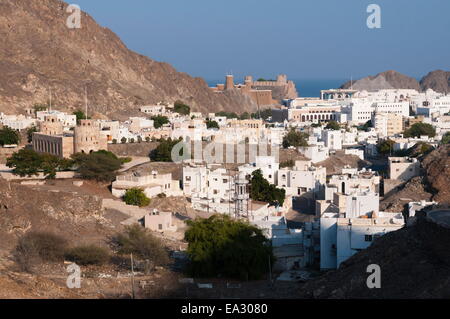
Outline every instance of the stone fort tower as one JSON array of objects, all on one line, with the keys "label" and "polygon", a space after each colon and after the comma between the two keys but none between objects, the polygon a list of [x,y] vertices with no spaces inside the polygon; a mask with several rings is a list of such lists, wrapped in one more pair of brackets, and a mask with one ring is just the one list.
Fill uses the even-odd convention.
[{"label": "stone fort tower", "polygon": [[101,150],[107,150],[107,138],[100,131],[100,127],[99,123],[93,120],[81,120],[79,125],[75,128],[74,133],[74,153],[88,153],[95,152]]},{"label": "stone fort tower", "polygon": [[226,77],[225,90],[233,89],[235,88],[234,83],[234,76],[232,75],[227,75]]},{"label": "stone fort tower", "polygon": [[42,134],[55,136],[56,135],[62,135],[63,133],[63,124],[58,120],[57,116],[51,115],[45,117],[44,121],[40,123],[40,131]]}]

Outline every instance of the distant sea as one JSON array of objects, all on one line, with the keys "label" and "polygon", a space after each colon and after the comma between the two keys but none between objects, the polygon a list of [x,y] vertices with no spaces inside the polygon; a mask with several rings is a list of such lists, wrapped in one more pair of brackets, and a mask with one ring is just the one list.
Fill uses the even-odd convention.
[{"label": "distant sea", "polygon": [[[300,97],[320,97],[320,91],[322,90],[329,89],[338,88],[348,81],[348,79],[300,79],[296,80],[294,79],[295,84]],[[216,86],[216,84],[220,83],[224,83],[224,79],[219,80],[207,80],[208,85],[212,87]]]},{"label": "distant sea", "polygon": [[320,97],[320,91],[328,89],[336,89],[340,87],[349,80],[343,79],[330,79],[326,80],[316,79],[303,79],[301,80],[292,80],[296,83],[296,87],[300,97]]}]

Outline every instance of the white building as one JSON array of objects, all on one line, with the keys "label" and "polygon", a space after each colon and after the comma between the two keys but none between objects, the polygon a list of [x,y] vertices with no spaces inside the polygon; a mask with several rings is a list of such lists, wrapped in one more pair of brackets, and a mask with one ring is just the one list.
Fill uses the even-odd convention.
[{"label": "white building", "polygon": [[138,117],[131,117],[130,120],[130,124],[129,129],[131,133],[140,135],[138,134],[142,133],[145,130],[149,130],[154,129],[154,121],[146,118]]},{"label": "white building", "polygon": [[383,138],[397,134],[403,133],[403,119],[402,115],[393,113],[380,113],[378,112],[373,115],[372,122],[373,125],[380,138]]},{"label": "white building", "polygon": [[224,201],[230,201],[234,195],[234,174],[222,168],[215,168],[215,165],[203,166],[196,166],[192,165],[183,167],[183,191],[185,196],[189,197],[209,200],[213,200],[217,202]]},{"label": "white building", "polygon": [[365,98],[363,99],[353,99],[343,102],[344,104],[342,110],[342,112],[347,114],[347,119],[351,124],[360,125],[370,121],[375,113],[390,113],[399,115],[404,117],[408,117],[410,111],[409,106],[409,102],[405,101],[396,101],[392,102],[380,101]]},{"label": "white building", "polygon": [[389,175],[390,179],[398,179],[404,181],[408,181],[413,178],[420,175],[420,162],[416,158],[398,157],[389,157]]},{"label": "white building", "polygon": [[70,114],[69,114],[55,110],[49,110],[45,111],[38,111],[36,114],[36,118],[41,122],[45,121],[46,116],[56,116],[57,120],[61,122],[62,123],[64,128],[72,128],[76,126],[77,124],[77,119],[76,115]]},{"label": "white building", "polygon": [[404,224],[404,220],[401,213],[391,213],[379,212],[379,199],[377,194],[368,191],[364,193],[354,193],[350,195],[336,194],[332,203],[325,201],[318,201],[318,212],[320,216],[320,265],[321,269],[336,269],[343,262],[358,252],[370,246],[375,239],[389,232],[400,229]]},{"label": "white building", "polygon": [[271,156],[256,156],[255,162],[250,164],[243,165],[239,167],[239,172],[242,172],[249,176],[256,170],[261,170],[264,177],[271,184],[277,184],[276,178],[277,172],[279,169],[279,163],[277,163],[275,157]]},{"label": "white building", "polygon": [[341,150],[342,148],[342,134],[340,130],[323,130],[322,133],[322,139],[324,143],[325,146],[330,150]]},{"label": "white building", "polygon": [[177,230],[177,226],[173,222],[173,214],[170,212],[161,212],[154,210],[151,212],[144,216],[144,227],[153,231],[158,232],[162,232],[169,231],[174,232]]},{"label": "white building", "polygon": [[350,169],[344,168],[341,175],[333,175],[330,179],[326,186],[325,200],[333,200],[334,193],[339,193],[349,195],[355,192],[364,192],[368,191],[374,193],[379,193],[380,183],[380,177],[373,171],[364,169],[358,172],[357,169],[349,168]]},{"label": "white building", "polygon": [[299,152],[309,159],[311,159],[312,163],[318,163],[324,161],[329,158],[329,148],[325,147],[323,142],[318,142],[317,144],[299,148]]},{"label": "white building", "polygon": [[7,127],[11,128],[13,130],[22,130],[35,126],[37,126],[37,120],[32,118],[21,115],[6,115],[2,113],[0,113],[0,124]]},{"label": "white building", "polygon": [[445,96],[436,96],[431,98],[427,98],[426,100],[421,103],[423,105],[417,106],[416,111],[418,115],[422,115],[431,118],[436,118],[444,115],[450,113],[450,94]]},{"label": "white building", "polygon": [[[140,107],[140,111],[150,116],[163,116],[167,114],[168,112],[168,108],[165,104],[159,103],[157,105],[153,105],[145,106]],[[173,109],[173,104],[172,107]]]},{"label": "white building", "polygon": [[326,180],[326,168],[322,167],[313,167],[311,161],[295,161],[295,167],[291,168],[279,169],[277,176],[277,186],[286,190],[286,196],[301,196],[306,193],[312,192],[313,193],[317,193],[325,186]]},{"label": "white building", "polygon": [[152,198],[162,194],[166,195],[168,197],[184,195],[179,186],[179,181],[172,179],[172,174],[159,174],[154,170],[150,175],[141,175],[137,173],[130,175],[119,175],[112,184],[112,194],[116,197],[120,198],[124,196],[127,190],[134,188],[142,189],[148,198]]}]

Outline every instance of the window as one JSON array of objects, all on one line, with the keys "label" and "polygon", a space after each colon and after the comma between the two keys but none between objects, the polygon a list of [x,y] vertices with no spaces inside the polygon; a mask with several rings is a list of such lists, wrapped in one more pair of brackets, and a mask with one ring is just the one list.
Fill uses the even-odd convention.
[{"label": "window", "polygon": [[159,230],[162,230],[163,229],[163,225],[161,224],[159,224],[158,227]]},{"label": "window", "polygon": [[371,235],[365,235],[365,241],[368,242],[372,242],[373,240],[373,236]]}]

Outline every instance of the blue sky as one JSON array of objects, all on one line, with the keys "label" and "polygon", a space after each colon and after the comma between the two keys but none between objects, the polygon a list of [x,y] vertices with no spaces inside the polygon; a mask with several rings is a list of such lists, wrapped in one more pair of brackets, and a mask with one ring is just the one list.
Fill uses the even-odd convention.
[{"label": "blue sky", "polygon": [[[291,79],[335,79],[358,78],[392,69],[417,78],[434,69],[450,69],[450,1],[446,0],[249,0],[134,0],[130,1],[116,0],[74,0],[100,24],[117,33],[129,48],[158,61],[168,62],[181,71],[210,80],[221,79],[229,71],[239,78],[249,74],[259,77],[273,78],[277,73],[286,73]],[[382,29],[367,29],[367,5],[375,3],[381,6]]]}]

